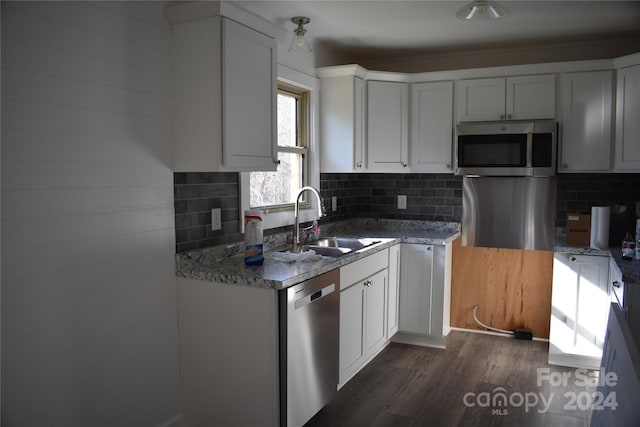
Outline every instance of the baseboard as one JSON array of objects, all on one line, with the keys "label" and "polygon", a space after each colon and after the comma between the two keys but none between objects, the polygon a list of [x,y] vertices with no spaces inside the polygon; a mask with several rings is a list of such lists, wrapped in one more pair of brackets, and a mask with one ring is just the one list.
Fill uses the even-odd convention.
[{"label": "baseboard", "polygon": [[184,421],[184,414],[180,413],[158,425],[155,427],[183,427],[185,426]]},{"label": "baseboard", "polygon": [[408,333],[398,332],[392,337],[392,341],[398,343],[414,345],[426,347],[430,347],[434,348],[445,349],[445,337],[439,338],[427,336],[416,334],[412,334]]},{"label": "baseboard", "polygon": [[[451,327],[451,330],[455,330],[457,331],[473,333],[490,335],[497,336],[513,338],[513,335],[509,334],[501,333],[490,331],[463,328],[455,327]],[[545,338],[532,337],[534,341],[549,342],[549,340]]]}]

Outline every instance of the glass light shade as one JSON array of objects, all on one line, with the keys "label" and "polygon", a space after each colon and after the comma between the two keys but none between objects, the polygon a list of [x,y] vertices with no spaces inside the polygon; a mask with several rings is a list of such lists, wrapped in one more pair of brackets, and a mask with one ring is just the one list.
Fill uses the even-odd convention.
[{"label": "glass light shade", "polygon": [[310,23],[310,18],[301,16],[297,16],[290,19],[298,27],[293,31],[295,36],[293,36],[289,46],[289,51],[300,52],[311,52],[312,50],[310,42],[306,34],[307,31],[304,29],[303,25]]},{"label": "glass light shade", "polygon": [[294,35],[289,46],[289,51],[294,51],[299,52],[306,51],[311,52],[312,48],[308,38],[305,34],[307,30],[299,30],[294,30]]},{"label": "glass light shade", "polygon": [[456,12],[456,17],[463,20],[475,20],[473,21],[499,19],[509,15],[509,10],[504,6],[494,1],[489,1],[477,0],[465,5]]}]

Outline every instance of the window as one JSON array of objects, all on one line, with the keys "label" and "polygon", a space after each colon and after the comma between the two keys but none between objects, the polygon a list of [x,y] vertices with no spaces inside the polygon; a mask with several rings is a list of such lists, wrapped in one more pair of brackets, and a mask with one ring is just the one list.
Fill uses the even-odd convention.
[{"label": "window", "polygon": [[276,172],[250,172],[250,207],[267,211],[275,211],[293,209],[297,192],[302,186],[307,185],[308,178],[309,92],[303,89],[279,82],[277,100],[277,152],[279,164]]}]

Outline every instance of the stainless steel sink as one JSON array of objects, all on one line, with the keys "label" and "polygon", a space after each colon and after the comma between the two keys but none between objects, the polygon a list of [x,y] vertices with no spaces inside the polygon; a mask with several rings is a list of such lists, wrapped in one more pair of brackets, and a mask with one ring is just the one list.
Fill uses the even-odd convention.
[{"label": "stainless steel sink", "polygon": [[304,245],[302,250],[313,250],[316,254],[324,256],[333,257],[339,257],[348,253],[352,252],[353,250],[349,248],[335,247],[315,245]]},{"label": "stainless steel sink", "polygon": [[[353,251],[353,249],[328,246],[312,245],[304,245],[299,249],[302,251],[306,251],[313,250],[317,254],[322,256],[333,257],[339,257],[344,255]],[[289,251],[294,252],[294,247],[287,247],[278,251],[280,252],[285,252]]]},{"label": "stainless steel sink", "polygon": [[[304,251],[312,250],[318,255],[330,257],[339,257],[352,252],[362,249],[380,242],[380,240],[377,240],[365,238],[354,238],[328,237],[313,241],[312,241],[302,246],[301,250]],[[292,248],[288,247],[280,251],[292,251]]]},{"label": "stainless steel sink", "polygon": [[353,238],[331,237],[326,237],[309,243],[309,246],[315,246],[337,248],[347,248],[353,250],[358,250],[372,245],[381,242],[377,240],[365,238]]}]

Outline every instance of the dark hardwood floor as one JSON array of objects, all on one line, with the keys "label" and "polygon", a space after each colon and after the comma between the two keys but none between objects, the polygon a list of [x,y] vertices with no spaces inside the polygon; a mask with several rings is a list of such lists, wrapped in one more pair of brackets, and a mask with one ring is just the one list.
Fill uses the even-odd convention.
[{"label": "dark hardwood floor", "polygon": [[[548,344],[544,342],[516,340],[512,338],[457,331],[452,331],[447,338],[445,350],[428,348],[392,343],[340,390],[337,396],[307,423],[306,427],[321,426],[447,426],[589,426],[590,409],[579,410],[587,406],[595,387],[597,371],[578,371],[574,369],[547,365]],[[501,396],[506,396],[506,405],[502,405]]]}]

